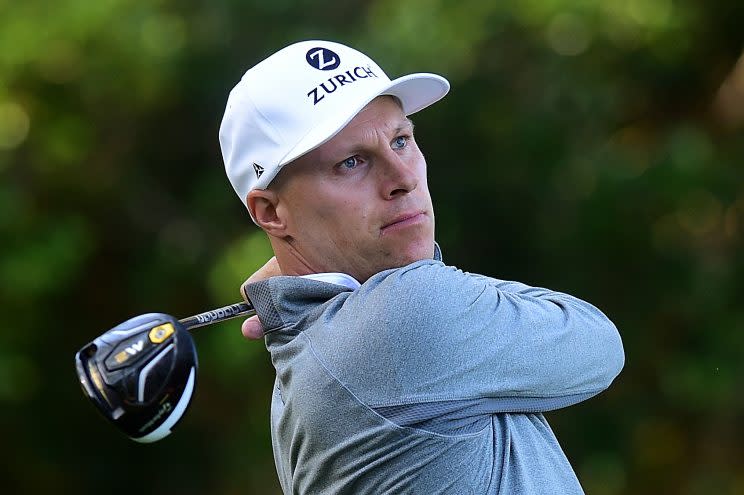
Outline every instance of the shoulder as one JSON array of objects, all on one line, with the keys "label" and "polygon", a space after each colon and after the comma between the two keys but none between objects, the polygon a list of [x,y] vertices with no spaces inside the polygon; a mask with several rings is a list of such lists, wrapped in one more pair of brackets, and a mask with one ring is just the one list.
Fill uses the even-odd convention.
[{"label": "shoulder", "polygon": [[422,260],[402,267],[383,271],[372,277],[362,285],[361,289],[379,295],[403,292],[409,293],[413,292],[422,295],[433,295],[439,291],[444,291],[473,282],[472,277],[454,266],[446,265],[440,261],[434,260]]}]

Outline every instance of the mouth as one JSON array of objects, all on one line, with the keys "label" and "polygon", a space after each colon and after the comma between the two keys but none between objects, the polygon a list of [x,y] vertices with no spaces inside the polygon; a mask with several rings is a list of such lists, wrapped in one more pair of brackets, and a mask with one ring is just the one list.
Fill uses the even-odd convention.
[{"label": "mouth", "polygon": [[415,211],[402,214],[396,217],[390,222],[384,225],[380,230],[381,235],[383,235],[402,229],[419,224],[425,220],[426,214],[422,211]]}]

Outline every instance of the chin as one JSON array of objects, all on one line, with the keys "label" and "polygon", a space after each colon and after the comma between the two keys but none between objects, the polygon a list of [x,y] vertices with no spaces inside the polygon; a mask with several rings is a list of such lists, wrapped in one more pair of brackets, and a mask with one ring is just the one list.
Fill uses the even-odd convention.
[{"label": "chin", "polygon": [[405,249],[399,252],[400,256],[396,256],[393,253],[393,257],[399,258],[398,266],[403,266],[418,261],[428,259],[432,259],[434,255],[434,239],[422,239],[408,245]]}]

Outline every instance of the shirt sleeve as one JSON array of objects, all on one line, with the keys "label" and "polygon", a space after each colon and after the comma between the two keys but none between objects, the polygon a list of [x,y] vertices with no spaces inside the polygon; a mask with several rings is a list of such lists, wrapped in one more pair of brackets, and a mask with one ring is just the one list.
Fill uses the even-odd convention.
[{"label": "shirt sleeve", "polygon": [[325,361],[330,371],[364,402],[375,408],[426,402],[477,400],[492,412],[545,411],[579,402],[607,388],[625,364],[622,343],[614,324],[596,307],[568,294],[463,272],[453,267],[429,260],[379,274],[348,298],[335,316],[340,335],[311,336],[320,358]]}]

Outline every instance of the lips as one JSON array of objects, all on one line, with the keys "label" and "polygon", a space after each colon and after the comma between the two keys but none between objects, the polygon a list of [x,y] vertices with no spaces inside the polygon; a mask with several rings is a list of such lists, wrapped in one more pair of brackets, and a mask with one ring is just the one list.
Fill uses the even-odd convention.
[{"label": "lips", "polygon": [[383,226],[380,230],[382,234],[396,230],[400,228],[404,228],[421,222],[425,217],[425,213],[422,211],[415,211],[401,214],[397,216],[391,221]]}]

